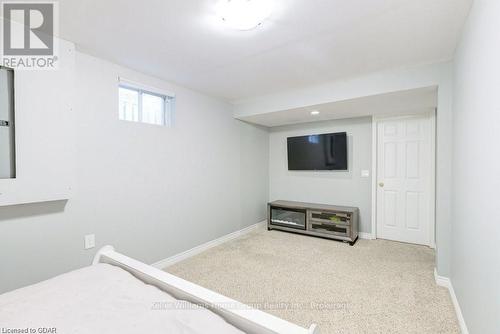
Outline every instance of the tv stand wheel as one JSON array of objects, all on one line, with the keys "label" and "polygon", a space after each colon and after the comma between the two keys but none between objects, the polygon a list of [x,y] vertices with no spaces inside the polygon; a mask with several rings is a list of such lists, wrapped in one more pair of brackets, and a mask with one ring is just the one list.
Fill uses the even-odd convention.
[{"label": "tv stand wheel", "polygon": [[268,229],[266,230],[271,231],[271,228],[269,227],[266,228]]},{"label": "tv stand wheel", "polygon": [[354,245],[358,239],[358,237],[356,237],[356,239],[354,241],[350,242],[349,243],[350,246],[354,246]]}]

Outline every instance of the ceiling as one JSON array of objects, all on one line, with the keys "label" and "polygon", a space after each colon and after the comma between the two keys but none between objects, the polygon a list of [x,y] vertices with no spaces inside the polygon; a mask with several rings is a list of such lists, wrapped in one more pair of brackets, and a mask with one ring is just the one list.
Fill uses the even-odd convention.
[{"label": "ceiling", "polygon": [[[306,107],[279,111],[242,117],[240,119],[250,123],[271,127],[301,123],[367,116],[386,116],[396,114],[400,116],[430,111],[437,107],[437,87],[427,87],[422,88],[363,97],[347,100],[339,101]],[[320,111],[319,115],[311,115],[311,111]]]},{"label": "ceiling", "polygon": [[275,8],[270,18],[257,28],[247,32],[228,29],[215,15],[215,5],[218,0],[100,0],[61,0],[60,5],[60,36],[76,43],[79,50],[204,93],[230,100],[236,100],[304,87],[384,69],[448,60],[452,58],[464,22],[473,0],[272,0]]}]

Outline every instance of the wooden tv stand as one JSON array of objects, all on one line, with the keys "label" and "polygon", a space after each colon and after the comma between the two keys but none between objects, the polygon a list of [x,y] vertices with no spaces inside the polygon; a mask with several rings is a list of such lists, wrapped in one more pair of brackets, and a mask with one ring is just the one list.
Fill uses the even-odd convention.
[{"label": "wooden tv stand", "polygon": [[359,209],[355,207],[335,206],[331,205],[286,201],[281,201],[268,202],[268,230],[279,230],[332,239],[348,242],[352,247],[358,238],[359,222]]}]

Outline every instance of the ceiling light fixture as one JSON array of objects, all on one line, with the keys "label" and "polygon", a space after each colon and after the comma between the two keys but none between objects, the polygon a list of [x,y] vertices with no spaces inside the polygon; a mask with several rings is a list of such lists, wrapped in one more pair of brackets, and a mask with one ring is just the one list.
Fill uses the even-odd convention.
[{"label": "ceiling light fixture", "polygon": [[315,116],[320,114],[320,112],[316,110],[315,111],[311,111],[311,115]]},{"label": "ceiling light fixture", "polygon": [[240,30],[250,30],[260,25],[264,20],[270,16],[271,10],[270,0],[221,0],[217,6],[217,14],[229,27]]}]

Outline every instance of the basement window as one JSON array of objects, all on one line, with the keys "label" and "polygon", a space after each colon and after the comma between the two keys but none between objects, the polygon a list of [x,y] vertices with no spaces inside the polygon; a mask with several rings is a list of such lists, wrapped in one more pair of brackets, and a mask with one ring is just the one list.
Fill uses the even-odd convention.
[{"label": "basement window", "polygon": [[128,82],[120,81],[119,88],[119,118],[120,120],[165,126],[170,126],[172,122],[172,116],[174,107],[175,97],[171,94],[165,94],[149,88],[145,89],[137,84],[133,84]]}]

